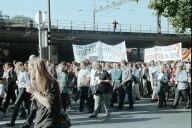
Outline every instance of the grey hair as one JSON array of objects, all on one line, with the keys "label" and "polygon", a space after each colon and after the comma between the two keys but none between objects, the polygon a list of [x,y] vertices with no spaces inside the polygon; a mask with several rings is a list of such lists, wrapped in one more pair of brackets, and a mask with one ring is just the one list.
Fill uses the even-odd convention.
[{"label": "grey hair", "polygon": [[92,68],[95,69],[97,68],[98,62],[94,61],[93,63],[92,61]]}]

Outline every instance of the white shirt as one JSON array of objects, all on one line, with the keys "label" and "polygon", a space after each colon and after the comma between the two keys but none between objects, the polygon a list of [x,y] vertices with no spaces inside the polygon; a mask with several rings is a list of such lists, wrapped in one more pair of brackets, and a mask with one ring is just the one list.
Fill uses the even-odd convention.
[{"label": "white shirt", "polygon": [[4,85],[2,84],[0,84],[0,98],[2,98],[4,94]]},{"label": "white shirt", "polygon": [[150,77],[155,77],[151,75],[154,74],[155,76],[158,71],[158,66],[151,66],[149,69],[149,73]]},{"label": "white shirt", "polygon": [[29,75],[24,69],[23,71],[19,71],[17,79],[18,79],[17,84],[19,89],[20,88],[25,87],[30,85],[30,82]]},{"label": "white shirt", "polygon": [[90,71],[87,69],[81,69],[78,74],[77,81],[77,85],[78,87],[87,86],[86,83],[87,79],[90,78]]},{"label": "white shirt", "polygon": [[91,73],[90,86],[94,86],[96,84],[95,79],[95,74],[97,70],[93,69],[91,69]]},{"label": "white shirt", "polygon": [[161,80],[164,74],[163,73],[159,73],[158,76],[157,80]]}]

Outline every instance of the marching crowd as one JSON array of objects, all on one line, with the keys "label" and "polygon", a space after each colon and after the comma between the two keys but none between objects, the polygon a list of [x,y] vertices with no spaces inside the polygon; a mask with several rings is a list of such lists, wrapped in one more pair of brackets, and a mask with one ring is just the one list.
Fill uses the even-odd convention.
[{"label": "marching crowd", "polygon": [[[59,113],[61,106],[66,112],[71,106],[71,101],[75,102],[79,101],[79,107],[78,111],[81,112],[85,111],[85,106],[86,104],[90,114],[87,118],[97,118],[101,108],[101,102],[103,102],[106,116],[110,115],[109,107],[114,107],[119,110],[123,109],[125,102],[130,105],[125,109],[134,109],[134,103],[142,97],[140,96],[151,98],[150,102],[157,102],[157,107],[162,108],[166,106],[169,98],[170,90],[173,95],[174,100],[170,107],[176,109],[180,100],[186,103],[184,109],[188,109],[191,108],[191,62],[173,61],[166,62],[156,61],[158,62],[152,61],[148,63],[140,62],[132,63],[124,60],[120,62],[110,63],[92,62],[87,59],[79,63],[73,61],[71,64],[64,61],[60,62],[58,65],[54,65],[51,60],[44,60],[39,58],[32,54],[25,63],[15,60],[13,63],[7,62],[3,65],[4,72],[2,78],[0,78],[0,109],[5,115],[7,112],[10,99],[14,105],[13,109],[14,109],[10,122],[5,125],[11,127],[15,126],[15,122],[17,118],[19,111],[21,111],[20,117],[27,117],[27,121],[20,127],[25,128],[30,128],[35,117],[35,128],[59,127],[58,118],[55,113]],[[114,103],[118,103],[118,106],[114,106]],[[6,102],[3,102],[4,98]]]}]

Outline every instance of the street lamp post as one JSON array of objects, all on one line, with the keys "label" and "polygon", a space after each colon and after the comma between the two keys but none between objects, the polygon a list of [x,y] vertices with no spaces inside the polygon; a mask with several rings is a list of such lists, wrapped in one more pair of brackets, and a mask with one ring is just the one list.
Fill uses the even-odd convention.
[{"label": "street lamp post", "polygon": [[[48,0],[48,13],[47,11],[48,15],[48,33],[51,33],[51,22],[50,18],[51,20],[50,15],[50,0]],[[51,45],[50,45],[52,41],[50,37],[50,41],[48,47],[49,60],[51,60]]]}]

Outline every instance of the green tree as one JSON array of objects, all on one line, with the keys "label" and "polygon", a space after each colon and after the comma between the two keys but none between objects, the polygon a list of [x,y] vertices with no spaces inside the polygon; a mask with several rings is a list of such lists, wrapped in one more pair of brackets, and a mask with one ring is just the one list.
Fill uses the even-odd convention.
[{"label": "green tree", "polygon": [[191,0],[152,0],[149,5],[148,7],[157,11],[156,15],[157,14],[158,14],[167,18],[168,20],[173,26],[175,30],[176,34],[184,36],[186,36],[186,32],[191,28],[191,8],[192,10],[191,4]]}]

